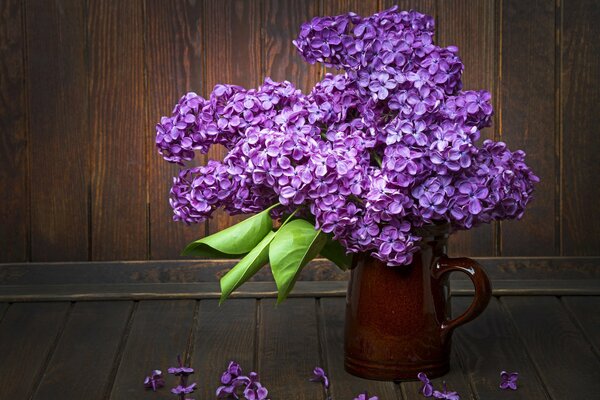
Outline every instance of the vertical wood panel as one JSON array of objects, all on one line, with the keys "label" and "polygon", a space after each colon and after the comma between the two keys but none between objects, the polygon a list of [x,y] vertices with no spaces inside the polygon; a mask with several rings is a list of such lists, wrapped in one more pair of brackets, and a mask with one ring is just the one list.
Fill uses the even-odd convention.
[{"label": "vertical wood panel", "polygon": [[[147,113],[150,123],[158,123],[162,115],[168,115],[180,97],[189,91],[202,92],[203,64],[202,26],[203,2],[168,2],[157,0],[146,0],[145,48],[145,63],[147,70]],[[173,213],[168,201],[169,191],[172,184],[172,177],[177,175],[181,167],[165,162],[155,149],[154,131],[144,133],[147,137],[145,142],[148,147],[148,187],[150,207],[150,258],[155,259],[168,259],[177,258],[182,248],[188,243],[206,234],[204,224],[188,226],[172,220]],[[201,164],[205,161],[205,157],[198,155]]]},{"label": "vertical wood panel", "polygon": [[270,77],[276,81],[288,80],[305,93],[309,91],[319,79],[321,70],[321,65],[311,65],[305,62],[297,51],[292,42],[298,35],[301,24],[312,19],[313,17],[321,14],[318,0],[271,0],[264,2],[264,7],[261,14],[263,31],[262,35],[263,51],[263,74]]},{"label": "vertical wood panel", "polygon": [[145,110],[145,97],[143,51],[143,4],[139,1],[108,2],[99,0],[90,0],[88,26],[90,66],[90,130],[93,137],[92,188],[92,260],[145,259],[148,254],[146,180],[145,160],[148,142],[145,138],[152,133],[152,125]]},{"label": "vertical wood panel", "polygon": [[87,83],[85,1],[44,1],[32,0],[26,2],[27,32],[28,91],[31,158],[31,261],[88,260],[88,194],[89,180],[88,165],[90,136],[88,130],[88,102]]},{"label": "vertical wood panel", "polygon": [[25,108],[24,67],[23,63],[25,43],[23,26],[22,1],[16,0],[8,0],[0,2],[0,187],[2,191],[2,205],[0,209],[0,262],[19,261],[28,261],[29,206],[28,177],[28,142],[25,118]]},{"label": "vertical wood panel", "polygon": [[556,195],[556,171],[557,161],[555,143],[555,0],[522,1],[516,0],[504,0],[502,7],[502,24],[501,97],[499,114],[501,139],[507,143],[512,150],[523,149],[527,154],[527,161],[541,180],[536,189],[535,200],[530,204],[523,220],[502,222],[501,256],[526,256],[557,255],[559,250],[555,239],[556,235],[558,219],[550,217],[555,215]]},{"label": "vertical wood panel", "polygon": [[562,122],[562,198],[562,255],[597,255],[600,247],[600,209],[597,204],[600,193],[600,158],[597,153],[600,146],[600,43],[598,39],[600,35],[600,8],[595,0],[584,0],[580,1],[563,1],[561,6],[563,9],[561,54],[562,58],[561,82]]},{"label": "vertical wood panel", "polygon": [[[210,0],[205,2],[204,34],[205,38],[205,76],[204,95],[208,97],[216,84],[225,83],[240,85],[247,88],[257,87],[263,80],[260,71],[260,8],[263,2],[236,0]],[[245,216],[230,216],[220,209],[207,224],[208,233],[215,233],[245,218]],[[220,146],[213,146],[208,154],[208,159],[222,160],[226,153],[225,149]]]},{"label": "vertical wood panel", "polygon": [[[487,138],[493,139],[497,128],[497,121],[498,110],[496,81],[498,76],[497,55],[499,36],[495,3],[488,0],[445,0],[438,3],[438,10],[437,31],[438,41],[441,46],[455,45],[459,47],[459,53],[465,66],[463,77],[463,89],[468,90],[489,90],[493,97],[496,115],[493,126],[482,131],[481,141]],[[481,256],[493,256],[496,252],[496,224],[485,224],[472,230],[459,232],[450,239],[450,253],[458,255]]]}]

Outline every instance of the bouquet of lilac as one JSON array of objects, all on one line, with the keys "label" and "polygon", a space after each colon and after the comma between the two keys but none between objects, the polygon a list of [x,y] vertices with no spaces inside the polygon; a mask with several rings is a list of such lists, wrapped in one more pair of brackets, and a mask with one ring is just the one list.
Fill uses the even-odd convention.
[{"label": "bouquet of lilac", "polygon": [[[275,82],[268,78],[257,90],[222,84],[216,86],[207,100],[191,92],[182,97],[170,117],[163,117],[157,127],[156,145],[165,160],[182,165],[192,160],[197,152],[206,154],[212,144],[222,145],[229,151],[222,161],[211,160],[205,165],[183,169],[174,180],[170,200],[175,220],[193,224],[209,218],[217,208],[224,208],[229,214],[258,213],[241,223],[188,245],[185,254],[243,258],[221,281],[223,299],[269,261],[282,299],[289,293],[302,267],[319,253],[345,269],[353,253],[366,252],[392,266],[408,265],[419,246],[418,227],[434,224],[449,224],[455,229],[466,229],[495,220],[521,218],[532,195],[534,184],[539,180],[524,162],[525,152],[509,150],[504,143],[487,140],[477,146],[481,128],[489,126],[492,114],[491,95],[485,91],[462,91],[462,64],[456,47],[441,48],[433,43],[434,23],[432,17],[413,11],[398,11],[396,7],[365,18],[352,13],[330,17],[317,17],[302,26],[294,44],[308,63],[318,62],[344,71],[337,75],[328,74],[306,95],[287,82]],[[274,230],[272,219],[282,220],[278,229]]]}]

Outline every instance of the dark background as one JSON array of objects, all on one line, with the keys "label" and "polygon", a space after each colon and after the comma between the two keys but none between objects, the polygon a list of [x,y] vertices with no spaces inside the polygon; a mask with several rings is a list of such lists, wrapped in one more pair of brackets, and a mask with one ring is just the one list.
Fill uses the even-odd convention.
[{"label": "dark background", "polygon": [[[169,1],[149,0],[0,0],[0,261],[134,260],[175,258],[186,242],[221,229],[234,220],[222,214],[203,225],[189,226],[172,222],[167,193],[177,168],[160,159],[154,148],[154,126],[162,114],[168,114],[180,96],[190,89],[206,96],[219,81],[256,87],[264,76],[293,82],[306,91],[325,73],[322,68],[305,64],[290,44],[302,22],[318,15],[355,11],[365,15],[395,4],[435,15],[438,44],[458,46],[465,65],[464,88],[491,90],[496,113],[493,127],[484,131],[485,137],[506,141],[512,149],[523,148],[528,154],[528,162],[542,179],[535,199],[522,222],[503,222],[456,235],[451,240],[451,253],[476,256],[600,256],[599,172],[600,76],[600,7],[595,0],[453,0],[396,1],[374,0]],[[223,157],[217,148],[208,157]]]}]

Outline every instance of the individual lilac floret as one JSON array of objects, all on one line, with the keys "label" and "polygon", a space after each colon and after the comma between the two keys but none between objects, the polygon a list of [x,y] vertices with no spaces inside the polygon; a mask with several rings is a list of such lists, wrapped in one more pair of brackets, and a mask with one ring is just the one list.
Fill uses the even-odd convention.
[{"label": "individual lilac floret", "polygon": [[519,376],[518,372],[514,372],[510,373],[506,371],[502,371],[500,375],[501,377],[501,382],[499,386],[501,389],[506,390],[506,389],[517,390],[517,381]]},{"label": "individual lilac floret", "polygon": [[313,371],[313,377],[309,380],[312,382],[318,382],[322,383],[324,388],[327,389],[329,388],[329,380],[325,372],[322,368],[318,367],[315,367]]},{"label": "individual lilac floret", "polygon": [[182,359],[180,355],[178,355],[177,358],[179,366],[177,367],[172,367],[168,368],[168,373],[177,376],[181,376],[185,377],[190,375],[194,373],[194,369],[189,367],[184,366],[183,363]]},{"label": "individual lilac floret", "polygon": [[145,378],[144,383],[144,387],[148,389],[153,389],[151,390],[155,391],[159,388],[164,386],[165,384],[164,380],[162,376],[162,371],[158,370],[153,370],[150,375]]},{"label": "individual lilac floret", "polygon": [[460,397],[457,392],[448,392],[447,389],[446,384],[447,383],[443,382],[443,386],[444,386],[443,392],[436,390],[432,393],[434,398],[450,400],[460,400]]},{"label": "individual lilac floret", "polygon": [[430,397],[433,395],[434,391],[433,386],[430,381],[426,374],[422,372],[420,372],[417,376],[419,380],[423,383],[423,387],[421,389],[421,393],[426,397]]},{"label": "individual lilac floret", "polygon": [[246,400],[263,400],[267,399],[268,391],[259,381],[257,373],[251,372],[246,376],[242,375],[242,370],[239,364],[231,360],[228,367],[223,373],[220,380],[222,385],[217,388],[216,393],[217,398],[222,399],[239,399],[241,394]]},{"label": "individual lilac floret", "polygon": [[193,383],[187,386],[178,385],[177,387],[171,389],[171,393],[178,395],[183,395],[192,393],[196,389],[197,383]]},{"label": "individual lilac floret", "polygon": [[369,395],[365,390],[365,392],[358,395],[354,400],[378,400],[380,399],[376,396],[373,396],[369,397]]}]

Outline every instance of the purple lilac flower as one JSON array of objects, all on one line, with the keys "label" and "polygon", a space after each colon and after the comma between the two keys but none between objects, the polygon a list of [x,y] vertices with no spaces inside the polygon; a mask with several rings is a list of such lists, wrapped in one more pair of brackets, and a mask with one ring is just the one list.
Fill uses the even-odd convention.
[{"label": "purple lilac flower", "polygon": [[365,392],[358,395],[354,400],[378,400],[380,399],[376,396],[373,396],[369,397],[369,395],[365,390]]},{"label": "purple lilac flower", "polygon": [[436,390],[432,393],[434,398],[452,400],[460,400],[460,397],[457,392],[448,392],[447,389],[445,381],[443,384],[444,387],[443,392]]},{"label": "purple lilac flower", "polygon": [[145,378],[144,383],[144,387],[148,389],[153,389],[151,390],[155,391],[159,388],[164,386],[165,383],[160,370],[153,370],[150,375]]},{"label": "purple lilac flower", "polygon": [[420,372],[417,376],[419,380],[423,383],[423,386],[421,390],[422,394],[426,397],[430,397],[433,395],[434,389],[433,391],[433,386],[430,381],[426,374],[422,372]]},{"label": "purple lilac flower", "polygon": [[505,371],[502,371],[500,375],[501,377],[501,382],[499,386],[501,389],[506,390],[506,389],[517,390],[517,381],[519,376],[518,372],[514,372],[510,373]]},{"label": "purple lilac flower", "polygon": [[322,368],[318,367],[315,367],[313,371],[313,377],[309,380],[312,382],[320,382],[322,383],[324,388],[327,389],[329,388],[329,380],[325,372]]},{"label": "purple lilac flower", "polygon": [[277,218],[300,209],[296,215],[314,219],[315,228],[330,234],[351,253],[368,252],[391,266],[407,265],[419,247],[415,229],[431,223],[449,223],[453,229],[466,229],[496,220],[521,218],[539,180],[525,163],[523,151],[510,151],[504,143],[487,140],[478,145],[480,130],[490,125],[493,112],[490,93],[483,91],[463,91],[461,78],[464,67],[455,46],[441,47],[434,43],[434,22],[431,17],[414,11],[400,11],[395,7],[366,17],[351,13],[336,16],[316,17],[301,26],[298,37],[293,43],[308,63],[318,62],[341,70],[338,75],[328,74],[305,95],[288,82],[275,82],[268,77],[256,90],[225,84],[217,84],[206,99],[192,92],[182,97],[170,116],[163,117],[156,128],[156,146],[165,160],[182,165],[190,162],[197,152],[205,155],[214,144],[223,145],[228,151],[223,160],[210,160],[204,165],[183,169],[174,180],[170,195],[175,220],[196,224],[209,218],[221,207],[230,214],[259,212],[277,203],[282,205],[271,213]]},{"label": "purple lilac flower", "polygon": [[196,389],[197,383],[193,383],[188,386],[185,386],[179,385],[174,388],[170,389],[172,393],[178,395],[183,395],[192,393]]},{"label": "purple lilac flower", "polygon": [[190,375],[194,373],[194,369],[189,367],[184,366],[183,363],[182,359],[180,355],[178,355],[177,358],[179,366],[177,367],[172,367],[168,368],[168,373],[177,376],[183,376],[185,377]]},{"label": "purple lilac flower", "polygon": [[221,383],[222,385],[217,388],[216,393],[217,398],[222,399],[239,399],[242,394],[243,398],[249,400],[263,400],[267,399],[268,391],[259,381],[258,373],[250,372],[247,376],[243,375],[241,367],[238,363],[231,361],[221,377]]}]

